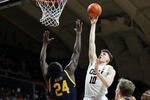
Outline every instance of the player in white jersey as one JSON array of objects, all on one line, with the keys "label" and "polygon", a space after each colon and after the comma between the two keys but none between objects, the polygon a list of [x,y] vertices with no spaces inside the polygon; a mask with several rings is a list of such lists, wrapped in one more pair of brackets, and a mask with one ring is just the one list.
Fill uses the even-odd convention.
[{"label": "player in white jersey", "polygon": [[82,100],[108,100],[106,96],[105,96],[107,93],[107,89],[112,83],[114,79],[116,73],[114,69],[111,65],[108,65],[108,63],[112,60],[112,56],[110,52],[106,49],[101,50],[99,57],[98,58],[96,54],[95,37],[95,31],[96,25],[98,18],[96,19],[91,19],[91,27],[89,41],[89,64],[86,76],[85,87],[84,99]]}]

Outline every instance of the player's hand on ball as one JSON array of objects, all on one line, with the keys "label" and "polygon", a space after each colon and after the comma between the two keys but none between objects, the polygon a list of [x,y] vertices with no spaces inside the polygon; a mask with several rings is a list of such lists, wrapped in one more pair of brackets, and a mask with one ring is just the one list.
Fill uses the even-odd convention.
[{"label": "player's hand on ball", "polygon": [[48,44],[53,40],[55,39],[53,38],[49,38],[49,31],[45,31],[43,34],[43,42],[44,44]]},{"label": "player's hand on ball", "polygon": [[98,16],[97,18],[90,18],[91,24],[96,24],[98,20]]}]

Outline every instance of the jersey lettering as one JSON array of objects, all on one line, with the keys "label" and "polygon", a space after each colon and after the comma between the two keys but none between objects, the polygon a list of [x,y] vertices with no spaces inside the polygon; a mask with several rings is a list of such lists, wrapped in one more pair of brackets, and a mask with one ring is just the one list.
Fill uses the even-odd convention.
[{"label": "jersey lettering", "polygon": [[56,96],[62,96],[65,91],[68,95],[70,93],[69,88],[67,84],[66,80],[63,80],[62,84],[58,83],[56,83],[52,86],[54,87]]},{"label": "jersey lettering", "polygon": [[[89,72],[89,74],[96,75],[96,73],[95,69],[91,69]],[[100,73],[100,70],[99,71]]]}]

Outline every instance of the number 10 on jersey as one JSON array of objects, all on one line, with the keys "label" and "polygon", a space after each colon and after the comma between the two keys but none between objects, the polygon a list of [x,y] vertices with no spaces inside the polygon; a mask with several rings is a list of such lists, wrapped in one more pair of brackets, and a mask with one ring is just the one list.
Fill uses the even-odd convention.
[{"label": "number 10 on jersey", "polygon": [[90,83],[91,84],[95,84],[96,82],[97,76],[91,76],[89,84]]}]

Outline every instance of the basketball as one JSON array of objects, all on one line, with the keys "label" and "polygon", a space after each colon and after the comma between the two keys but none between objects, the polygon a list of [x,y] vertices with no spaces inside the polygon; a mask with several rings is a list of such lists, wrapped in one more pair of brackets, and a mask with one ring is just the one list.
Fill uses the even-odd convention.
[{"label": "basketball", "polygon": [[91,18],[95,18],[100,16],[102,12],[102,7],[97,3],[93,3],[89,5],[87,11],[88,16]]}]

